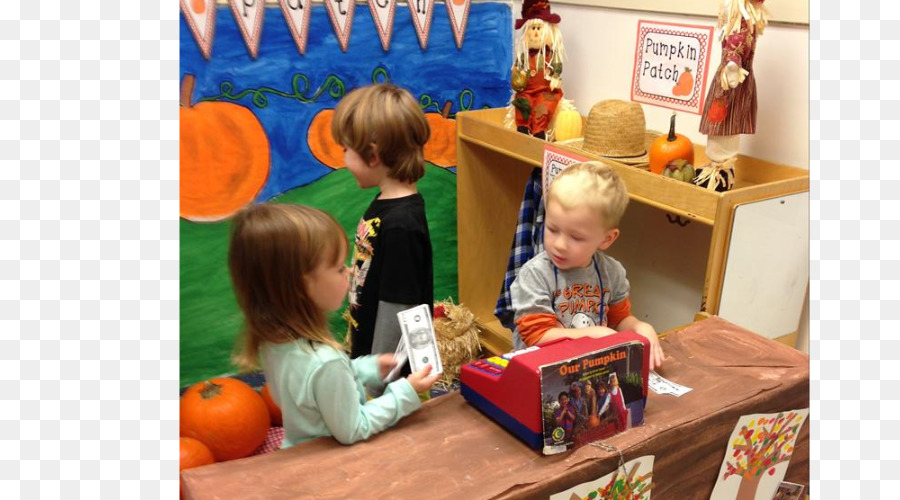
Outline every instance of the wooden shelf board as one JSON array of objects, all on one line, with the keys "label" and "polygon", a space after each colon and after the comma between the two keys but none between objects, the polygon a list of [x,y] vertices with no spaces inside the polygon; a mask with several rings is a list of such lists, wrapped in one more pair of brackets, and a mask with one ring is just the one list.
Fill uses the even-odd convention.
[{"label": "wooden shelf board", "polygon": [[[720,203],[732,204],[731,199],[752,199],[809,190],[809,174],[807,170],[778,164],[740,155],[737,160],[735,189],[724,193],[714,192],[686,183],[663,177],[645,170],[622,164],[566,145],[553,144],[559,148],[606,163],[613,167],[622,178],[632,199],[707,225],[714,225]],[[457,116],[459,140],[500,153],[532,166],[541,166],[545,142],[504,127],[505,108],[487,109],[462,112]],[[695,144],[695,164],[706,162],[705,147]]]}]

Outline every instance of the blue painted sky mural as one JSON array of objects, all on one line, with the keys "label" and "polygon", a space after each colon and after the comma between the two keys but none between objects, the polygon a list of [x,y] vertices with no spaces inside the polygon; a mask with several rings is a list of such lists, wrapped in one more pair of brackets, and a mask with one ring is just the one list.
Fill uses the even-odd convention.
[{"label": "blue painted sky mural", "polygon": [[266,8],[258,59],[251,59],[230,9],[218,7],[211,59],[204,59],[183,16],[181,20],[181,79],[186,73],[197,76],[193,100],[226,100],[246,106],[254,113],[267,133],[271,152],[270,176],[256,200],[263,201],[294,188],[308,184],[333,171],[311,155],[306,139],[308,127],[314,116],[323,109],[334,108],[344,94],[356,87],[387,80],[407,88],[424,106],[426,111],[440,112],[445,102],[452,101],[451,116],[460,110],[505,106],[510,96],[509,80],[512,57],[512,22],[510,5],[501,3],[472,3],[463,48],[457,49],[444,5],[436,3],[427,50],[421,49],[406,5],[397,5],[390,51],[383,51],[367,4],[356,4],[350,43],[346,53],[341,51],[323,4],[313,4],[306,55],[299,54],[279,7]]}]

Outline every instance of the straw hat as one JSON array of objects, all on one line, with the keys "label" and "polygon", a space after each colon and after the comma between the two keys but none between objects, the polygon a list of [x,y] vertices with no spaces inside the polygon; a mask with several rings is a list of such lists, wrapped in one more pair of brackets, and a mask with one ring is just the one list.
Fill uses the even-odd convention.
[{"label": "straw hat", "polygon": [[604,100],[594,104],[590,111],[584,129],[584,137],[559,143],[622,163],[636,165],[649,163],[649,150],[655,138],[659,136],[659,132],[647,131],[643,109],[639,103],[618,100]]}]

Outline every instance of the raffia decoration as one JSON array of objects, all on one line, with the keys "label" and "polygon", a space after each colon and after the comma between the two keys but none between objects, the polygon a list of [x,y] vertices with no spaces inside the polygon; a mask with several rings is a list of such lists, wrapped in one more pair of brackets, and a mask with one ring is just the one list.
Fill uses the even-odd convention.
[{"label": "raffia decoration", "polygon": [[444,301],[435,302],[434,306],[435,314],[434,325],[436,338],[443,367],[443,373],[436,385],[445,390],[449,390],[458,379],[461,366],[478,358],[480,351],[480,331],[473,313],[463,305],[456,305],[449,299]]}]

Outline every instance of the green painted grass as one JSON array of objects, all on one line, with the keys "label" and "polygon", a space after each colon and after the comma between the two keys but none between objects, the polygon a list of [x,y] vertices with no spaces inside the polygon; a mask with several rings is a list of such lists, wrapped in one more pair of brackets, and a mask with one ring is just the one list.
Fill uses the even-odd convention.
[{"label": "green painted grass", "polygon": [[[230,222],[198,224],[181,219],[180,224],[180,382],[182,386],[223,374],[233,373],[236,369],[229,361],[243,320],[233,294],[227,267],[227,251]],[[425,177],[417,184],[426,202],[426,211],[434,254],[434,300],[450,298],[458,302],[457,278],[456,177],[454,173],[427,164]],[[360,190],[349,171],[337,170],[309,185],[297,188],[275,198],[271,202],[303,204],[323,209],[333,215],[346,231],[352,245],[358,220],[377,193],[376,189]],[[332,332],[342,340],[348,327],[337,312],[331,319]]]}]

